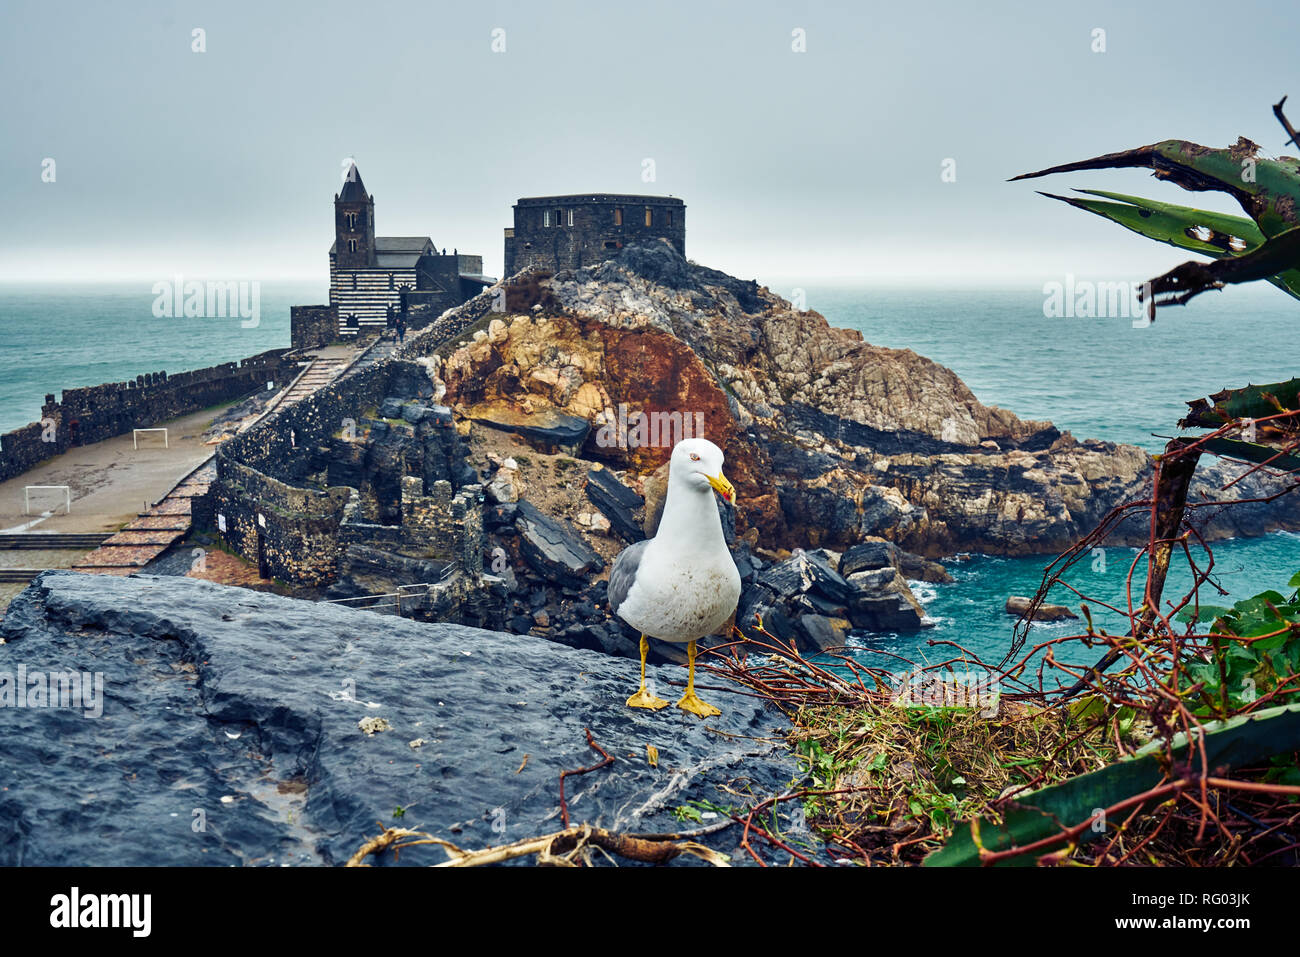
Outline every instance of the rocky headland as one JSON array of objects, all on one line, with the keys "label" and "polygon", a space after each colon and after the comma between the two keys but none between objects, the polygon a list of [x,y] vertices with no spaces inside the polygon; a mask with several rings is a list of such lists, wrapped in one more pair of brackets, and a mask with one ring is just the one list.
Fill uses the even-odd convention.
[{"label": "rocky headland", "polygon": [[[842,643],[847,630],[914,630],[927,624],[906,580],[943,575],[942,566],[925,560],[966,552],[1012,555],[1060,553],[1094,528],[1114,507],[1150,495],[1152,456],[1138,447],[1086,439],[979,401],[954,372],[913,352],[872,346],[857,332],[833,327],[817,312],[799,311],[764,287],[686,261],[666,242],[625,248],[618,258],[581,270],[523,273],[441,317],[398,354],[427,368],[438,400],[452,409],[487,492],[486,529],[515,595],[504,625],[583,646],[630,655],[636,638],[603,610],[603,578],[617,550],[654,531],[673,429],[696,429],[724,448],[727,474],[739,490],[739,508],[723,516],[746,587],[737,624],[748,629],[757,611],[773,633],[813,650]],[[1287,498],[1210,513],[1203,532],[1210,539],[1300,527],[1300,503]],[[1191,491],[1190,501],[1264,497],[1275,481],[1257,474],[1220,493],[1239,469],[1207,458]],[[1111,544],[1141,544],[1149,530],[1137,517],[1118,527]]]}]

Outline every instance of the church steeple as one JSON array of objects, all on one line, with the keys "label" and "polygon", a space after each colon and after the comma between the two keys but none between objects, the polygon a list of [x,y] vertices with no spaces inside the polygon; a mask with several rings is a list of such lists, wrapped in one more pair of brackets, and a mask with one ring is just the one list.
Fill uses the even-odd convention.
[{"label": "church steeple", "polygon": [[373,197],[367,194],[358,169],[354,163],[349,168],[342,191],[335,196],[336,240],[336,264],[343,267],[375,266],[375,238]]}]

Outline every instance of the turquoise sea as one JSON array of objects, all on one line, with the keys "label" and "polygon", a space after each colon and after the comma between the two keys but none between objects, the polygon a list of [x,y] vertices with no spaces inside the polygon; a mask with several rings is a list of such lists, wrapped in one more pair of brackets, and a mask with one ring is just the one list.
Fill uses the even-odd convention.
[{"label": "turquoise sea", "polygon": [[[871,344],[913,350],[955,370],[983,403],[1004,407],[1027,419],[1048,419],[1080,438],[1093,437],[1160,450],[1186,410],[1185,402],[1231,387],[1284,380],[1300,374],[1300,349],[1289,347],[1300,319],[1300,303],[1265,284],[1204,294],[1187,306],[1162,308],[1151,326],[1134,329],[1132,318],[1045,318],[1042,282],[1007,288],[923,290],[809,285],[804,287],[808,307],[822,313],[834,325],[859,330]],[[1010,645],[1013,619],[1002,610],[1008,594],[1033,595],[1053,557],[1015,558],[971,556],[967,561],[945,563],[957,581],[948,585],[917,584],[916,592],[937,626],[918,635],[872,635],[863,646],[934,663],[954,657],[952,648],[928,645],[931,640],[958,642],[988,663],[997,665]],[[1225,541],[1213,545],[1215,578],[1231,599],[1202,588],[1202,602],[1224,604],[1272,588],[1286,593],[1286,583],[1300,567],[1300,536],[1279,532],[1262,538]],[[1106,549],[1104,565],[1093,556],[1073,567],[1067,579],[1084,593],[1125,608],[1124,583],[1135,553],[1130,549]],[[1079,632],[1079,622],[1036,624],[1025,646]],[[1183,594],[1192,577],[1175,562],[1165,592],[1167,598]],[[1121,617],[1093,608],[1098,626],[1123,631]],[[1078,609],[1078,597],[1058,587],[1049,599]],[[867,663],[888,667],[887,660],[867,652],[860,657]],[[1095,661],[1096,653],[1080,648],[1077,660]],[[789,299],[792,288],[772,287]],[[1144,577],[1134,575],[1139,597]]]},{"label": "turquoise sea", "polygon": [[[1042,283],[965,290],[819,285],[812,282],[770,285],[786,298],[800,285],[808,304],[836,325],[859,330],[873,344],[913,350],[955,370],[981,401],[1011,409],[1023,418],[1048,419],[1078,436],[1130,442],[1156,451],[1173,431],[1187,401],[1229,386],[1286,379],[1297,373],[1297,349],[1277,346],[1292,341],[1300,304],[1265,285],[1203,295],[1187,307],[1162,310],[1153,326],[1135,330],[1130,319],[1044,318]],[[0,286],[0,432],[37,419],[44,393],[162,370],[174,373],[289,345],[289,305],[325,301],[324,283],[263,283],[259,326],[245,330],[238,319],[154,318],[150,284]],[[918,585],[918,595],[937,624],[919,635],[873,635],[865,645],[914,659],[945,660],[952,652],[928,644],[932,639],[959,642],[995,664],[1009,645],[1013,620],[1001,610],[1008,594],[1033,594],[1051,557],[1013,559],[973,556],[948,564],[957,581],[950,585]],[[1223,542],[1214,547],[1219,584],[1238,599],[1272,586],[1280,590],[1300,565],[1300,536],[1277,534],[1260,539]],[[1091,560],[1081,563],[1070,579],[1102,598],[1120,602],[1132,550],[1109,549],[1103,572]],[[1075,630],[1069,624],[1036,626],[1029,643]],[[1065,592],[1052,599],[1075,604]],[[1169,593],[1182,581],[1174,572]]]}]

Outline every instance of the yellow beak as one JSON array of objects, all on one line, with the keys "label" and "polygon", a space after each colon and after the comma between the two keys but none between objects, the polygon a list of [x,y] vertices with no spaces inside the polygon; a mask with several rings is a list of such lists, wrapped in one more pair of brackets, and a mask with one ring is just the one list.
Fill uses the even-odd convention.
[{"label": "yellow beak", "polygon": [[734,487],[721,472],[716,476],[707,476],[709,482],[712,487],[728,504],[736,505],[736,495]]}]

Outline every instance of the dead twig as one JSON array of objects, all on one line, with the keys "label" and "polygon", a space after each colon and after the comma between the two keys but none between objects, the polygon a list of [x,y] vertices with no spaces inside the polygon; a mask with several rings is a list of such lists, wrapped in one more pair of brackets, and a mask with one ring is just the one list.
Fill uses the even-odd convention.
[{"label": "dead twig", "polygon": [[588,745],[602,755],[602,761],[589,767],[573,770],[561,771],[559,778],[559,790],[561,817],[563,825],[566,829],[570,826],[565,791],[565,777],[586,774],[614,763],[614,758],[605,751],[595,742],[589,729],[584,728]]}]

